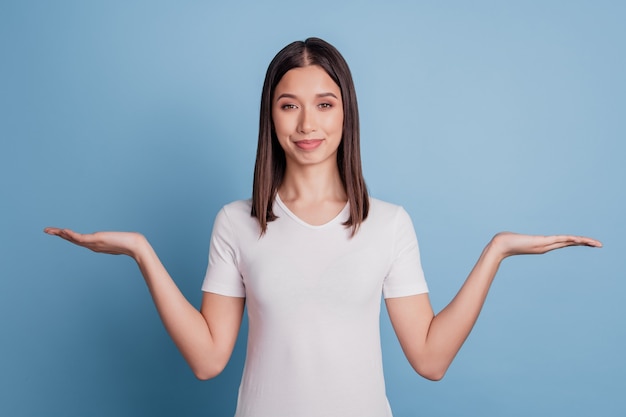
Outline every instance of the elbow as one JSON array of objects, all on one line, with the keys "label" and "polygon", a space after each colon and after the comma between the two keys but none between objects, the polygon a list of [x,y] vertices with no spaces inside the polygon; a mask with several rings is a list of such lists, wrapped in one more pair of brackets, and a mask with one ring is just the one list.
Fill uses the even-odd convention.
[{"label": "elbow", "polygon": [[443,379],[455,356],[445,354],[438,350],[434,351],[427,349],[420,349],[419,354],[406,355],[406,356],[415,372],[426,379],[433,381],[439,381]]},{"label": "elbow", "polygon": [[446,373],[449,366],[444,366],[432,364],[428,365],[424,364],[420,366],[413,366],[414,370],[421,376],[431,381],[438,381],[442,380]]},{"label": "elbow", "polygon": [[217,377],[224,369],[226,365],[203,365],[205,366],[200,366],[192,369],[195,376],[198,380],[205,381]]},{"label": "elbow", "polygon": [[188,357],[187,361],[196,378],[202,381],[208,380],[216,377],[224,371],[229,361],[230,357],[230,353],[227,354],[219,351],[203,353],[199,358],[195,358],[195,361]]},{"label": "elbow", "polygon": [[201,371],[194,371],[194,374],[197,379],[201,381],[206,381],[215,377],[219,374],[218,373],[214,373]]},{"label": "elbow", "polygon": [[445,375],[446,371],[445,369],[443,370],[433,370],[418,372],[421,376],[431,381],[437,382],[438,381],[442,380]]}]

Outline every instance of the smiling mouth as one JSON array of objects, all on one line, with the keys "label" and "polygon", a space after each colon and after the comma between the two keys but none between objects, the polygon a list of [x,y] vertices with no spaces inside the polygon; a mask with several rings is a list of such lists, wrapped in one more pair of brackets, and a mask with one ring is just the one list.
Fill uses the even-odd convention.
[{"label": "smiling mouth", "polygon": [[311,139],[309,140],[301,140],[294,142],[297,147],[303,150],[312,150],[317,148],[323,141],[323,139]]}]

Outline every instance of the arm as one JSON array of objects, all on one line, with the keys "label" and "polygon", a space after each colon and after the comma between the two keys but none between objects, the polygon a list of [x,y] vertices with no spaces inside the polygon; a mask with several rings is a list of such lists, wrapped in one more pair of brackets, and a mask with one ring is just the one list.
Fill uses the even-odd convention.
[{"label": "arm", "polygon": [[113,232],[100,232],[92,234],[79,234],[67,229],[47,228],[46,233],[58,236],[80,246],[85,247],[97,252],[129,255],[136,261],[143,275],[151,294],[158,312],[168,332],[197,377],[201,379],[209,379],[219,374],[227,364],[234,346],[242,319],[245,299],[241,298],[223,296],[211,293],[204,293],[201,312],[187,301],[172,279],[145,237],[137,233]]},{"label": "arm", "polygon": [[443,377],[455,356],[468,336],[481,310],[492,282],[503,259],[510,256],[522,254],[540,254],[563,247],[578,245],[601,247],[601,243],[593,239],[573,236],[533,236],[508,233],[500,233],[494,237],[485,248],[465,282],[453,300],[438,315],[434,314],[427,294],[385,299],[391,321],[407,359],[419,374],[429,379],[438,380]]}]

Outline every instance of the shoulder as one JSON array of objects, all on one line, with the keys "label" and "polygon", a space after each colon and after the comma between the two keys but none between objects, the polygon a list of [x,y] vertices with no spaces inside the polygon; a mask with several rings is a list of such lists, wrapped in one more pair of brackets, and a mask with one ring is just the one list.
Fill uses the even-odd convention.
[{"label": "shoulder", "polygon": [[252,199],[247,199],[245,200],[237,200],[227,204],[223,206],[221,211],[227,214],[229,217],[234,216],[238,216],[245,215],[250,216],[251,211]]},{"label": "shoulder", "polygon": [[362,226],[367,229],[371,230],[375,230],[379,233],[386,232],[392,232],[399,228],[406,227],[413,224],[406,210],[401,206],[396,204],[370,197],[369,201],[370,203],[369,211],[367,219],[363,222]]},{"label": "shoulder", "polygon": [[257,219],[251,215],[251,199],[247,200],[240,200],[234,201],[223,206],[216,216],[214,224],[214,229],[224,229],[235,235],[246,235],[250,233],[258,235],[259,231]]},{"label": "shoulder", "polygon": [[225,222],[235,224],[247,223],[251,219],[255,219],[251,215],[251,199],[246,200],[237,200],[223,206],[216,216],[216,222]]},{"label": "shoulder", "polygon": [[394,217],[408,215],[402,206],[381,200],[371,197],[369,198],[370,206],[370,210],[369,215],[376,217]]}]

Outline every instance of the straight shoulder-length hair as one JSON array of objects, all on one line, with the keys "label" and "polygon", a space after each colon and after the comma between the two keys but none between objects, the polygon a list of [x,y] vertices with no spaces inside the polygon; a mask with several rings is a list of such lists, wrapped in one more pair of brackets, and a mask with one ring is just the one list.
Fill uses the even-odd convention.
[{"label": "straight shoulder-length hair", "polygon": [[268,224],[277,218],[273,211],[273,202],[284,177],[286,165],[285,154],[277,139],[272,118],[272,106],[276,86],[290,69],[314,65],[321,67],[339,87],[342,97],[344,115],[342,137],[337,153],[337,161],[340,178],[347,194],[350,214],[344,225],[352,229],[352,236],[356,233],[360,225],[367,217],[369,209],[369,198],[362,170],[360,151],[360,137],[358,107],[353,80],[347,63],[337,49],[330,44],[318,38],[309,38],[304,41],[296,41],[283,48],[272,60],[267,70],[261,96],[259,133],[254,175],[251,216],[258,218],[262,236],[267,230]]}]

